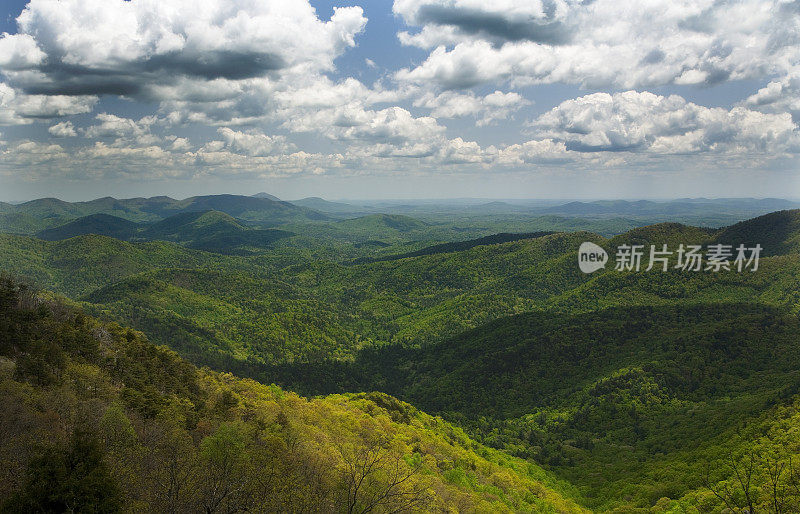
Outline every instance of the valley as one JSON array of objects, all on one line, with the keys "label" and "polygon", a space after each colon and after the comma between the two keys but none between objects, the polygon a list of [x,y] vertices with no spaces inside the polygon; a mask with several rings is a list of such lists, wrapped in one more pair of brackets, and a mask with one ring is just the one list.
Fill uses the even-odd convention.
[{"label": "valley", "polygon": [[[462,456],[445,466],[440,450],[397,450],[426,462],[428,479],[494,509],[537,510],[546,503],[557,511],[714,510],[744,497],[734,481],[741,460],[759,455],[752,486],[760,502],[768,502],[768,462],[786,467],[799,450],[782,432],[795,421],[799,395],[800,210],[781,210],[722,226],[661,222],[611,226],[630,207],[598,204],[609,217],[592,216],[556,219],[506,213],[485,219],[483,228],[472,224],[469,213],[451,223],[430,210],[428,215],[353,213],[347,218],[343,204],[329,206],[318,199],[296,205],[270,198],[223,197],[170,202],[165,199],[105,200],[76,205],[57,203],[25,208],[45,226],[54,215],[74,217],[31,234],[0,233],[0,262],[11,297],[24,285],[55,306],[41,320],[57,335],[62,333],[61,309],[78,312],[91,328],[135,334],[134,344],[161,352],[202,381],[203,401],[180,416],[194,416],[182,429],[195,434],[204,418],[214,426],[251,430],[245,410],[290,412],[303,394],[314,416],[332,416],[335,409],[359,413],[388,433],[408,434],[396,416],[412,416],[416,437],[435,438],[458,432],[464,450],[490,460],[475,466],[504,466],[512,482],[500,492],[482,485],[488,476],[465,468]],[[612,265],[588,275],[577,269],[577,247],[588,240],[612,254],[619,245],[762,245],[758,272],[617,271]],[[104,392],[106,408],[136,415],[143,430],[174,400],[152,404],[145,389],[127,394],[125,389]],[[119,380],[104,359],[86,359],[82,350],[66,350],[58,375],[91,365],[110,385]],[[42,348],[6,348],[17,370]],[[3,379],[30,383],[40,395],[56,387],[13,373]],[[236,399],[225,415],[214,406],[223,400],[210,387]],[[787,491],[799,478],[788,471],[780,478]],[[15,338],[31,332],[5,321]],[[25,310],[12,297],[9,316]],[[800,497],[786,493],[784,501],[800,506]],[[158,369],[141,371],[145,384]],[[101,338],[93,352],[108,353]],[[553,213],[579,208],[570,203]]]}]

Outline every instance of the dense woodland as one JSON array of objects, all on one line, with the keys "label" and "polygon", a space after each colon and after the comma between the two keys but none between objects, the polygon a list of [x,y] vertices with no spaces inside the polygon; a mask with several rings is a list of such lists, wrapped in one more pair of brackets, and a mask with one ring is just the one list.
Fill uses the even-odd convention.
[{"label": "dense woodland", "polygon": [[[347,216],[341,203],[322,213],[323,200],[304,204],[223,196],[176,201],[163,198],[15,207],[33,219],[63,221],[23,234],[0,234],[0,266],[3,270],[0,385],[11,415],[0,421],[3,462],[0,498],[4,510],[96,510],[357,512],[430,511],[550,511],[795,512],[800,510],[800,373],[800,210],[779,211],[721,229],[672,223],[619,225],[617,231],[564,230],[563,221],[498,208],[481,228],[469,214],[445,210],[415,218],[412,212]],[[587,276],[576,267],[576,251],[582,241],[593,241],[611,253],[621,244],[761,244],[764,248],[757,272],[615,271],[612,266]],[[570,217],[577,229],[621,219],[630,205],[579,204],[552,211],[607,209],[591,218]]]},{"label": "dense woodland", "polygon": [[487,512],[544,510],[576,513],[582,509],[556,491],[562,486],[539,467],[472,442],[460,429],[381,393],[335,395],[309,401],[274,385],[269,386],[194,367],[172,351],[153,345],[140,333],[113,323],[105,324],[4,277],[0,281],[0,378],[5,414],[0,421],[2,511],[11,512],[113,512],[117,511],[212,512],[389,512],[411,510],[438,512],[448,508]]}]

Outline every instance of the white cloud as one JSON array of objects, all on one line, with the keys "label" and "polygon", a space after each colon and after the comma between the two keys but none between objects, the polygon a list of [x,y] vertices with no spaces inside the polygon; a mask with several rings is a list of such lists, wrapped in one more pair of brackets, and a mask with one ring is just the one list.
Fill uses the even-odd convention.
[{"label": "white cloud", "polygon": [[795,6],[783,0],[738,0],[733,2],[656,0],[645,2],[637,0],[552,0],[548,1],[506,0],[488,3],[475,0],[395,0],[394,9],[408,24],[423,27],[417,34],[400,33],[401,42],[432,50],[425,62],[414,68],[402,70],[396,74],[400,80],[423,84],[433,82],[447,88],[466,88],[483,83],[535,84],[564,82],[593,87],[612,85],[625,88],[645,87],[667,84],[693,84],[761,77],[784,72],[800,57],[800,24]]},{"label": "white cloud", "polygon": [[498,90],[481,98],[471,93],[463,94],[452,91],[446,91],[437,95],[431,92],[427,93],[415,100],[414,106],[431,109],[431,115],[436,118],[454,118],[468,116],[476,116],[478,126],[488,125],[500,120],[508,119],[512,113],[531,102],[515,92],[504,93]]},{"label": "white cloud", "polygon": [[114,138],[137,137],[145,135],[149,133],[151,125],[156,121],[155,117],[150,116],[144,117],[137,121],[132,119],[120,117],[109,113],[100,113],[94,117],[101,123],[90,126],[83,130],[85,137],[90,138]]},{"label": "white cloud", "polygon": [[186,138],[171,136],[166,139],[171,141],[168,148],[172,151],[181,152],[185,152],[191,150],[192,146],[189,140]]},{"label": "white cloud", "polygon": [[628,91],[614,94],[597,93],[566,101],[541,116],[531,124],[536,135],[543,139],[551,139],[564,142],[567,149],[583,152],[644,152],[658,154],[680,154],[709,152],[742,154],[755,152],[776,153],[797,151],[800,132],[789,114],[765,114],[737,106],[732,109],[708,108],[689,102],[677,95],[666,97],[647,92]]},{"label": "white cloud", "polygon": [[91,145],[68,152],[58,144],[47,144],[31,141],[22,141],[11,145],[0,152],[0,175],[10,175],[19,176],[19,170],[24,168],[27,178],[48,179],[57,171],[59,176],[79,180],[106,178],[149,179],[170,179],[217,176],[222,177],[265,178],[304,174],[320,174],[341,167],[342,156],[337,154],[328,155],[301,151],[267,156],[250,156],[232,152],[224,148],[224,141],[219,151],[212,151],[206,148],[194,152],[188,151],[179,141],[177,149],[168,144],[166,149],[158,145],[128,146],[98,141]]},{"label": "white cloud", "polygon": [[69,121],[65,121],[56,124],[48,128],[48,133],[55,137],[73,137],[77,135],[74,125]]},{"label": "white cloud", "polygon": [[783,113],[787,112],[791,113],[796,121],[800,123],[800,65],[785,76],[778,80],[771,81],[764,87],[760,89],[754,94],[747,98],[745,104],[749,107],[761,111],[775,113]]},{"label": "white cloud", "polygon": [[17,70],[22,70],[31,68],[40,65],[45,57],[44,52],[39,49],[34,38],[27,34],[11,35],[4,33],[0,38],[0,69]]},{"label": "white cloud", "polygon": [[0,153],[0,164],[13,164],[17,169],[22,168],[26,170],[26,173],[31,173],[35,174],[37,170],[48,171],[53,163],[66,160],[70,155],[59,145],[27,140],[23,140],[12,144],[8,144],[6,149]]},{"label": "white cloud", "polygon": [[339,82],[334,82],[326,77],[320,77],[305,84],[275,94],[275,98],[284,108],[319,108],[339,106],[355,103],[366,106],[384,102],[395,102],[410,95],[415,89],[408,88],[404,90],[396,89],[384,89],[379,86],[370,88],[354,78],[349,77]]},{"label": "white cloud", "polygon": [[250,133],[238,132],[226,127],[218,129],[219,135],[223,138],[225,145],[223,146],[232,152],[255,157],[261,157],[270,155],[288,153],[286,152],[294,146],[286,142],[285,136],[270,136],[258,133]]},{"label": "white cloud", "polygon": [[[28,165],[71,175],[178,177],[233,174],[264,177],[309,173],[436,172],[440,170],[576,168],[644,168],[666,162],[687,167],[706,159],[720,167],[732,162],[754,167],[789,154],[798,154],[800,18],[796,5],[782,0],[735,0],[725,3],[708,0],[495,0],[395,0],[394,9],[413,29],[397,35],[402,43],[429,51],[423,63],[368,84],[351,77],[333,79],[334,59],[354,45],[366,21],[361,7],[336,8],[330,21],[321,21],[306,0],[177,0],[171,1],[31,0],[19,20],[20,34],[0,36],[0,126],[92,112],[101,93],[155,103],[154,115],[133,119],[105,112],[97,114],[91,126],[79,130],[69,121],[54,120],[48,130],[53,137],[86,136],[67,152],[61,146],[11,139],[0,156],[3,169]],[[532,102],[517,92],[522,85],[560,83],[627,89],[669,84],[696,85],[756,77],[767,85],[732,108],[707,108],[678,97],[639,92],[588,95],[561,103],[528,124],[526,136],[487,146],[478,131],[475,142],[446,128],[445,120],[469,117],[480,127],[511,119]],[[321,145],[298,149],[292,141],[309,141],[308,133],[326,139]],[[214,126],[217,132],[206,142],[192,126]],[[365,58],[363,67],[375,68],[375,62]],[[55,168],[55,156],[64,161]]]},{"label": "white cloud", "polygon": [[152,127],[159,120],[154,116],[146,116],[136,120],[121,117],[107,113],[99,113],[94,117],[99,123],[80,130],[87,139],[114,139],[110,146],[125,148],[130,146],[145,147],[161,145],[166,141],[150,131]]},{"label": "white cloud", "polygon": [[382,142],[396,145],[409,142],[430,140],[441,136],[445,130],[433,117],[415,117],[407,110],[396,106],[378,110],[369,110],[356,102],[327,109],[310,109],[297,113],[285,121],[284,127],[296,132],[319,132],[334,140],[343,141]]},{"label": "white cloud", "polygon": [[47,119],[90,112],[98,99],[94,96],[34,95],[23,94],[4,83],[0,82],[0,125],[18,125],[31,123],[37,119]]},{"label": "white cloud", "polygon": [[564,143],[554,141],[551,139],[543,140],[532,140],[519,144],[511,144],[497,152],[496,161],[499,165],[514,167],[524,167],[529,165],[544,164],[563,164],[580,158],[580,154],[576,152],[572,152],[568,151]]},{"label": "white cloud", "polygon": [[256,78],[276,80],[286,76],[317,73],[333,69],[333,59],[355,44],[355,37],[364,27],[366,20],[360,7],[336,8],[329,22],[320,21],[310,3],[299,0],[276,0],[265,2],[246,0],[185,0],[128,2],[101,0],[31,0],[17,19],[19,34],[4,34],[0,40],[0,66],[10,82],[29,93],[83,95],[111,94],[158,99],[174,84],[223,80],[238,82]]},{"label": "white cloud", "polygon": [[326,76],[305,74],[278,83],[260,78],[241,81],[218,80],[200,85],[195,81],[184,81],[161,89],[162,100],[160,111],[169,122],[174,124],[197,123],[230,126],[253,125],[268,121],[281,121],[312,113],[318,109],[341,107],[355,105],[365,108],[378,103],[394,103],[415,93],[419,88],[409,86],[390,90],[377,83],[370,88],[350,76],[336,83]]},{"label": "white cloud", "polygon": [[459,137],[448,141],[438,149],[436,160],[443,164],[479,164],[488,163],[491,157],[491,152],[487,152],[483,149],[475,141],[465,141]]}]

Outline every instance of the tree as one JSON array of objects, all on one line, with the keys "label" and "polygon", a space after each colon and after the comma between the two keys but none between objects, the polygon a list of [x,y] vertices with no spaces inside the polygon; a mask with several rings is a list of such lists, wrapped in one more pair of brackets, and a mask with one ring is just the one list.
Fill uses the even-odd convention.
[{"label": "tree", "polygon": [[343,460],[340,470],[342,488],[344,496],[342,501],[341,510],[349,513],[366,514],[379,508],[388,512],[399,512],[406,511],[423,503],[426,498],[426,491],[419,483],[415,483],[412,479],[418,472],[422,462],[415,462],[410,465],[406,462],[398,445],[394,445],[386,433],[369,431],[363,437],[363,444],[358,446],[340,444],[336,447]]},{"label": "tree", "polygon": [[245,494],[247,482],[246,470],[247,456],[247,439],[246,428],[241,422],[222,423],[213,434],[207,437],[201,442],[200,453],[203,465],[200,486],[200,501],[202,509],[208,514],[221,511],[232,512],[239,510],[245,510],[243,505],[250,501],[249,495]]},{"label": "tree", "polygon": [[28,466],[26,482],[22,490],[10,499],[4,510],[23,513],[32,512],[52,512],[113,513],[121,510],[121,496],[116,483],[108,472],[99,441],[95,435],[84,431],[75,431],[68,448],[53,446],[44,447]]}]

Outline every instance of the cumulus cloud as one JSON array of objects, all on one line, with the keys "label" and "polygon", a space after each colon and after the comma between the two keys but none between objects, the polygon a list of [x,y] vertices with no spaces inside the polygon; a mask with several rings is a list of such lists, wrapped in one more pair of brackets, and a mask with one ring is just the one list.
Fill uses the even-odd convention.
[{"label": "cumulus cloud", "polygon": [[772,81],[752,95],[746,99],[745,105],[753,109],[765,112],[776,113],[783,113],[787,112],[792,114],[794,121],[800,123],[800,67],[795,67],[792,71],[785,76],[777,80]]},{"label": "cumulus cloud", "polygon": [[0,155],[0,163],[10,163],[20,167],[27,167],[43,169],[49,169],[47,166],[55,162],[65,160],[69,154],[59,144],[50,144],[27,140],[22,140],[9,145]]},{"label": "cumulus cloud", "polygon": [[166,139],[171,142],[169,144],[169,149],[173,151],[180,152],[185,152],[191,150],[192,146],[190,142],[187,138],[183,138],[174,136],[171,136]]},{"label": "cumulus cloud", "polygon": [[[393,9],[412,29],[396,34],[402,43],[428,51],[421,63],[366,84],[352,77],[333,78],[334,60],[355,44],[367,21],[360,7],[335,8],[329,21],[321,20],[306,0],[175,0],[171,2],[106,0],[31,0],[18,20],[19,33],[0,35],[0,125],[15,125],[91,112],[105,93],[143,102],[135,118],[101,111],[85,128],[58,119],[48,123],[51,137],[84,136],[69,148],[11,137],[0,153],[0,170],[26,166],[80,176],[190,177],[214,174],[273,176],[308,173],[437,170],[583,168],[646,166],[661,162],[737,162],[754,166],[800,151],[797,125],[800,121],[800,10],[789,0],[651,0],[495,0],[395,0]],[[522,108],[533,103],[518,92],[524,85],[565,82],[594,88],[637,89],[615,94],[598,93],[565,101],[528,123],[525,134],[494,146],[448,132],[445,120],[467,117],[480,127],[519,117]],[[664,84],[689,85],[758,78],[764,86],[732,108],[706,108],[676,96],[660,96],[642,90]],[[307,133],[326,139],[322,145],[298,149],[292,141],[309,140]],[[206,141],[192,126],[216,127]]]},{"label": "cumulus cloud", "polygon": [[98,99],[94,96],[34,95],[23,94],[4,83],[0,82],[0,125],[17,125],[28,124],[38,119],[47,119],[90,112]]},{"label": "cumulus cloud", "polygon": [[355,78],[348,77],[336,82],[323,75],[305,74],[278,84],[265,79],[254,79],[243,81],[218,80],[199,85],[194,81],[179,82],[172,86],[163,88],[160,94],[163,99],[160,110],[169,123],[175,124],[200,123],[211,125],[252,125],[266,121],[278,121],[295,118],[320,109],[341,108],[348,105],[355,105],[364,108],[380,103],[394,103],[411,96],[420,88],[406,86],[399,88],[386,88],[379,84],[368,87]]},{"label": "cumulus cloud", "polygon": [[497,91],[482,97],[471,94],[462,94],[452,91],[447,91],[437,95],[429,92],[415,100],[414,106],[431,109],[431,115],[436,118],[455,118],[467,116],[476,116],[478,126],[488,125],[500,120],[508,119],[514,111],[533,103],[514,92],[505,93]]},{"label": "cumulus cloud", "polygon": [[343,158],[340,154],[322,154],[299,151],[290,153],[265,156],[252,156],[230,151],[222,140],[219,151],[203,148],[193,152],[187,143],[179,138],[172,138],[171,144],[139,146],[135,145],[111,144],[101,141],[69,151],[56,144],[48,144],[32,141],[22,141],[11,144],[0,152],[0,175],[17,175],[20,168],[24,168],[29,178],[49,178],[57,170],[60,176],[79,180],[106,178],[157,179],[182,179],[209,176],[255,178],[277,177],[301,174],[317,174],[341,167]]},{"label": "cumulus cloud", "polygon": [[501,165],[523,167],[528,165],[547,164],[563,164],[581,159],[580,154],[569,150],[563,142],[558,142],[551,139],[546,139],[542,140],[530,140],[521,144],[511,144],[497,152],[497,163]]},{"label": "cumulus cloud", "polygon": [[101,0],[31,0],[17,19],[19,34],[3,34],[0,40],[0,65],[11,84],[30,94],[63,95],[90,95],[109,94],[160,99],[159,94],[179,82],[202,82],[218,80],[240,81],[263,77],[278,78],[287,74],[311,73],[333,69],[333,59],[355,44],[355,36],[366,24],[361,7],[336,8],[329,22],[320,21],[309,3],[296,0],[257,2],[246,0],[175,0],[170,2]]},{"label": "cumulus cloud", "polygon": [[21,34],[13,35],[3,34],[0,38],[0,68],[10,70],[24,70],[33,68],[41,64],[46,57],[44,53],[38,46],[35,39],[30,34]]},{"label": "cumulus cloud", "polygon": [[65,121],[56,124],[48,128],[48,133],[55,137],[73,137],[77,135],[74,125],[69,121]]},{"label": "cumulus cloud", "polygon": [[467,88],[483,83],[535,84],[564,82],[593,87],[608,86],[635,88],[667,84],[711,84],[719,81],[764,77],[776,73],[781,74],[800,57],[800,22],[790,3],[783,0],[738,0],[734,2],[700,2],[661,0],[646,2],[635,0],[506,0],[488,3],[475,0],[395,0],[394,11],[410,25],[422,28],[416,33],[400,33],[400,42],[432,50],[425,62],[416,67],[399,71],[396,76],[400,80],[423,84],[433,82],[447,88]]},{"label": "cumulus cloud", "polygon": [[[525,40],[551,44],[562,44],[571,40],[573,28],[569,26],[567,16],[570,12],[570,5],[562,0],[505,1],[488,3],[475,0],[448,1],[396,0],[394,4],[394,11],[405,17],[408,22],[417,25],[445,28],[447,36],[475,36],[500,42]],[[407,32],[401,37],[410,38]]]},{"label": "cumulus cloud", "polygon": [[155,116],[146,116],[137,120],[121,117],[107,113],[100,113],[95,116],[97,123],[81,130],[85,138],[90,139],[113,140],[110,146],[121,147],[135,146],[142,147],[160,145],[166,141],[150,130],[158,121]]},{"label": "cumulus cloud", "polygon": [[112,137],[116,138],[125,137],[140,136],[149,132],[149,127],[155,122],[155,118],[151,117],[146,117],[136,121],[132,119],[120,117],[112,114],[104,113],[96,114],[96,120],[100,122],[87,128],[83,131],[85,136],[89,138],[108,138]]},{"label": "cumulus cloud", "polygon": [[347,104],[325,109],[311,109],[299,111],[284,123],[284,127],[296,132],[320,132],[332,140],[374,143],[379,142],[394,144],[401,144],[424,141],[440,137],[446,129],[431,117],[414,117],[408,110],[395,106],[378,110],[368,109],[358,103]]},{"label": "cumulus cloud", "polygon": [[566,101],[536,119],[531,125],[535,134],[539,137],[563,142],[567,150],[583,152],[644,152],[658,154],[686,154],[706,152],[729,153],[759,152],[774,153],[793,151],[798,148],[798,128],[789,114],[767,114],[740,107],[730,109],[705,107],[689,102],[677,95],[666,97],[647,92],[628,91],[614,94],[597,93]]},{"label": "cumulus cloud", "polygon": [[294,146],[286,141],[286,137],[278,135],[273,136],[257,133],[247,133],[235,131],[226,127],[218,129],[219,135],[223,138],[224,146],[232,152],[250,156],[255,156],[262,157],[281,153],[285,153]]}]

